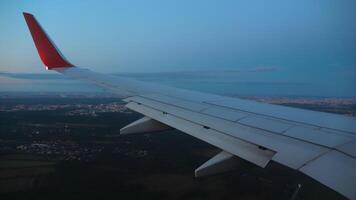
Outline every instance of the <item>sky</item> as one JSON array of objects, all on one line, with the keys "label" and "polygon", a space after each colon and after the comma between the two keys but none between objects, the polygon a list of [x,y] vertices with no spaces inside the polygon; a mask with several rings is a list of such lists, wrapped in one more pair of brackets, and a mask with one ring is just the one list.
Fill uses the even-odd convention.
[{"label": "sky", "polygon": [[[313,84],[332,95],[356,96],[356,0],[300,0],[296,1],[282,0],[252,0],[248,1],[228,0],[196,0],[192,1],[186,0],[172,1],[168,0],[136,1],[88,1],[69,0],[33,1],[1,0],[0,5],[0,72],[15,73],[53,73],[44,70],[36,51],[22,15],[23,11],[33,13],[49,35],[69,61],[78,66],[83,66],[92,70],[105,73],[150,72],[197,72],[201,71],[226,72],[232,71],[249,72],[248,76],[241,75],[234,78],[247,82],[271,83],[292,83]],[[0,83],[9,85],[6,90],[10,90],[15,78],[2,77]]]}]

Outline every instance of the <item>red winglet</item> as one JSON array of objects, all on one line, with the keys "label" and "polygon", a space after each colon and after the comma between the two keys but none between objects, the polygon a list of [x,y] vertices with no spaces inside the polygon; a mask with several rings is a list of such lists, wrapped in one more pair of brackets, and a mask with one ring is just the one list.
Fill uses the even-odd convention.
[{"label": "red winglet", "polygon": [[30,31],[36,47],[38,51],[40,57],[44,65],[47,66],[47,69],[73,67],[73,65],[64,58],[64,57],[56,47],[55,45],[47,35],[35,18],[32,14],[27,13],[23,13],[25,19]]}]

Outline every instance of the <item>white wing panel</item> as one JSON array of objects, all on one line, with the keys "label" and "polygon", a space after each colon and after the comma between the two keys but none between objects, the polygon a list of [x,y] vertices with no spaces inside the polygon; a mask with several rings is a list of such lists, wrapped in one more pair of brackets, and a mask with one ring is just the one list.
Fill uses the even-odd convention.
[{"label": "white wing panel", "polygon": [[264,117],[258,116],[249,116],[238,121],[238,123],[240,123],[249,126],[258,128],[276,133],[282,133],[294,125],[285,122],[281,122],[280,120],[273,119],[269,119]]},{"label": "white wing panel", "polygon": [[355,159],[356,157],[356,141],[352,141],[354,142],[348,142],[350,143],[343,144],[337,147],[336,147],[339,151],[344,152],[344,153],[354,157]]},{"label": "white wing panel", "polygon": [[210,116],[176,107],[140,97],[131,97],[126,99],[126,101],[133,101],[161,111],[193,122],[227,134],[236,138],[258,145],[262,146],[277,152],[277,153],[272,159],[283,164],[295,169],[297,169],[304,165],[308,161],[327,151],[328,149],[322,147],[281,135],[276,134],[242,125],[236,123]]},{"label": "white wing panel", "polygon": [[205,109],[209,107],[209,105],[208,104],[204,104],[191,101],[183,100],[178,98],[174,98],[162,95],[150,94],[148,95],[143,95],[143,97],[161,102],[163,103],[170,104],[180,107],[185,108],[189,110],[196,111],[200,111]]},{"label": "white wing panel", "polygon": [[236,121],[245,117],[248,116],[248,113],[234,110],[229,109],[215,106],[210,106],[209,108],[202,111],[200,112],[202,113],[213,116],[217,117],[231,121]]},{"label": "white wing panel", "polygon": [[356,191],[355,187],[356,173],[355,166],[356,168],[356,159],[346,156],[346,155],[336,151],[332,151],[325,154],[317,159],[312,161],[305,166],[301,168],[302,172],[312,177],[322,183],[345,195],[347,197],[351,199],[356,199]]},{"label": "white wing panel", "polygon": [[268,150],[264,150],[259,148],[255,145],[214,130],[207,129],[203,126],[181,118],[175,116],[146,106],[131,102],[126,105],[129,108],[137,112],[141,113],[165,124],[195,137],[231,153],[249,161],[264,168],[271,159],[275,153],[275,152]]},{"label": "white wing panel", "polygon": [[243,100],[239,99],[230,98],[226,100],[210,101],[204,102],[214,105],[226,107],[234,109],[273,117],[307,124],[334,129],[341,130],[346,132],[350,132],[356,134],[356,119],[352,117],[338,115],[329,113],[325,113],[308,110],[299,109],[288,107],[283,106],[260,103],[252,101]]},{"label": "white wing panel", "polygon": [[317,144],[329,147],[333,147],[349,142],[350,142],[355,139],[354,138],[341,135],[334,134],[319,130],[298,126],[290,129],[285,132],[284,135],[287,135],[291,137],[303,140]]},{"label": "white wing panel", "polygon": [[351,137],[356,139],[356,134],[344,132],[345,131],[341,131],[327,128],[320,128],[320,131],[323,131],[327,133],[331,133],[333,134],[340,135],[348,137]]}]

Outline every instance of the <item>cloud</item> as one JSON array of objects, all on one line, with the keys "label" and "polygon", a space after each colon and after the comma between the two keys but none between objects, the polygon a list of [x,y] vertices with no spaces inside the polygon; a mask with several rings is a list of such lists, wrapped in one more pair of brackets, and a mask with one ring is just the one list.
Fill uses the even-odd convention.
[{"label": "cloud", "polygon": [[274,72],[279,70],[279,68],[277,67],[256,67],[256,68],[248,70],[246,71],[251,72]]},{"label": "cloud", "polygon": [[[211,70],[202,70],[180,71],[166,72],[134,73],[129,73],[113,74],[113,75],[133,77],[135,78],[146,77],[151,77],[149,76],[155,77],[158,75],[170,77],[172,76],[177,77],[193,77],[197,76],[201,77],[202,76],[211,77],[211,78],[229,75],[229,76],[249,72],[255,73],[274,72],[280,68],[274,67],[257,67],[250,69],[233,69]],[[70,79],[60,74],[56,74],[34,73],[15,73],[0,71],[0,77],[6,77],[18,79],[41,80],[70,80]]]},{"label": "cloud", "polygon": [[60,80],[69,79],[64,76],[59,74],[45,74],[27,73],[16,73],[0,72],[0,76],[5,77],[13,78],[18,79],[22,79],[39,80]]}]

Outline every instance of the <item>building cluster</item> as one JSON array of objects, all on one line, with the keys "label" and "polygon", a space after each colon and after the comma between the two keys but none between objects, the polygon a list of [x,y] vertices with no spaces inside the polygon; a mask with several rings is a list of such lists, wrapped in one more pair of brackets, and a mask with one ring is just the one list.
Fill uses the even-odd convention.
[{"label": "building cluster", "polygon": [[98,112],[99,113],[111,112],[130,113],[130,112],[122,103],[118,103],[114,102],[115,103],[101,104],[77,104],[55,105],[47,105],[43,104],[29,105],[17,104],[19,105],[0,105],[0,111],[6,112],[27,111],[51,111],[63,109],[71,109],[71,111],[69,111],[65,114],[70,116],[75,115],[85,115],[96,116]]},{"label": "building cluster", "polygon": [[110,103],[108,104],[87,105],[84,105],[83,107],[75,109],[72,110],[67,112],[66,115],[70,116],[81,115],[97,116],[98,113],[118,112],[121,113],[131,113],[123,104],[117,103]]},{"label": "building cluster", "polygon": [[50,160],[55,158],[66,161],[75,161],[88,162],[96,160],[99,154],[104,152],[104,147],[106,153],[110,152],[114,155],[131,157],[132,158],[142,158],[148,156],[148,151],[142,149],[128,148],[127,149],[125,145],[112,148],[107,149],[105,146],[92,144],[88,145],[74,143],[72,142],[54,141],[34,141],[31,143],[14,146],[14,149],[9,146],[5,149],[6,145],[0,148],[0,152],[12,152],[16,151],[16,152],[40,155]]},{"label": "building cluster", "polygon": [[91,161],[95,159],[97,155],[103,151],[103,146],[92,146],[88,147],[73,143],[67,144],[62,143],[54,141],[47,142],[45,141],[38,142],[34,141],[33,143],[27,144],[18,145],[16,148],[17,151],[25,153],[29,153],[34,154],[46,156],[49,158],[57,157],[61,157],[62,160],[71,161],[82,161],[87,162]]},{"label": "building cluster", "polygon": [[148,151],[146,150],[141,149],[137,149],[131,148],[127,149],[120,147],[115,147],[112,152],[114,154],[118,154],[130,157],[137,158],[142,158],[147,156],[148,155]]}]

